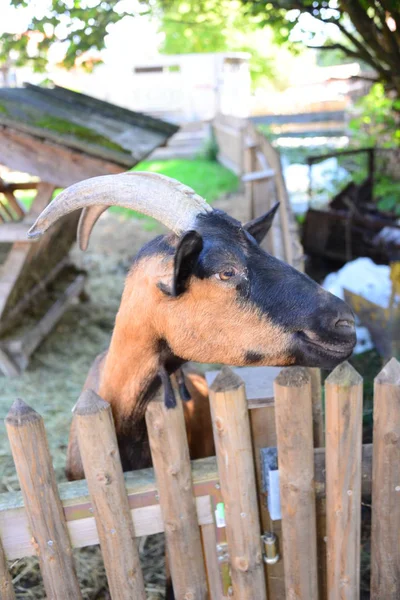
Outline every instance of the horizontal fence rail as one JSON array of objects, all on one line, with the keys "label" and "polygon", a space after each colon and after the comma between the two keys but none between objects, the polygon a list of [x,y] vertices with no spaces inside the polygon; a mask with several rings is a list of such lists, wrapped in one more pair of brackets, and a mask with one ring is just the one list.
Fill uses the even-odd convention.
[{"label": "horizontal fence rail", "polygon": [[[123,474],[109,405],[92,392],[84,392],[75,410],[86,480],[56,485],[42,418],[22,401],[15,402],[7,418],[7,428],[22,491],[0,495],[0,597],[9,600],[16,598],[6,561],[38,553],[47,597],[61,599],[82,597],[71,553],[72,548],[100,543],[112,598],[146,598],[136,543],[138,537],[165,530],[173,584],[178,598],[221,600],[228,598],[282,600],[358,600],[360,591],[360,544],[361,498],[372,499],[371,570],[371,599],[394,600],[400,594],[400,553],[397,535],[400,529],[400,365],[394,358],[375,379],[374,444],[362,444],[362,377],[347,363],[340,366],[325,381],[326,447],[322,438],[322,413],[318,372],[307,369],[291,368],[280,370],[264,368],[224,370],[214,379],[209,390],[217,457],[189,462],[181,405],[168,411],[157,398],[150,406],[147,417],[154,468]],[[276,454],[280,493],[279,503],[282,517],[269,515],[263,468],[257,455],[266,444],[276,447],[268,450]],[[318,549],[327,545],[327,562]]]}]

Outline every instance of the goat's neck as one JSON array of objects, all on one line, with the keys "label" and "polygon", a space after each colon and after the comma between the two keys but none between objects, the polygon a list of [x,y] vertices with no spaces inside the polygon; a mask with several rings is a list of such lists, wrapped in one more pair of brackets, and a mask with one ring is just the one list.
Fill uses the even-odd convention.
[{"label": "goat's neck", "polygon": [[151,300],[145,293],[146,286],[139,284],[131,274],[128,280],[117,316],[110,346],[105,361],[101,376],[99,392],[104,399],[111,403],[118,432],[126,424],[137,421],[143,414],[143,410],[150,399],[157,392],[162,382],[165,386],[169,384],[167,375],[175,371],[184,362],[172,354],[168,347],[151,325]]}]

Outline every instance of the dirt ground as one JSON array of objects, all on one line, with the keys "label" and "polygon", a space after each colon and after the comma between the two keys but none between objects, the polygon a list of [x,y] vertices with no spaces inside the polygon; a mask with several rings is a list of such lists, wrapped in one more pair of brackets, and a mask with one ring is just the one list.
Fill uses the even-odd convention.
[{"label": "dirt ground", "polygon": [[[72,409],[79,395],[89,367],[95,356],[108,346],[126,275],[135,254],[146,242],[165,230],[158,223],[152,231],[146,231],[141,220],[123,220],[111,214],[105,214],[95,228],[88,251],[82,254],[76,247],[72,252],[72,261],[88,272],[87,290],[90,300],[85,303],[77,303],[70,308],[51,334],[36,352],[28,369],[22,376],[15,379],[0,378],[0,493],[19,489],[3,420],[15,398],[20,397],[43,416],[58,481],[64,480],[65,457]],[[78,574],[85,600],[99,600],[107,597],[105,576],[100,553],[97,547],[75,550]],[[163,535],[140,539],[140,548],[148,595],[153,600],[164,598]],[[11,568],[18,599],[27,598],[37,600],[45,598],[36,558],[18,560]],[[242,195],[234,193],[215,202],[212,206],[222,209],[243,222],[248,219],[248,208]]]}]

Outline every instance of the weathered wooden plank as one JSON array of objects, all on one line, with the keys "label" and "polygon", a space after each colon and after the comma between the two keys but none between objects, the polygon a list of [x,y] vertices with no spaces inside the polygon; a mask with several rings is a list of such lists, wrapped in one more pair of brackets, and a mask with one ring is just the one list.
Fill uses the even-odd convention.
[{"label": "weathered wooden plank", "polygon": [[219,565],[217,550],[217,540],[215,528],[215,523],[201,526],[201,532],[203,548],[205,559],[207,574],[207,578],[210,600],[222,600],[225,598],[223,592],[221,575]]},{"label": "weathered wooden plank", "polygon": [[318,600],[317,538],[316,533],[316,515],[314,477],[314,458],[311,379],[306,369],[291,367],[283,370],[275,381],[275,411],[277,435],[279,476],[281,497],[283,543],[283,553],[285,557],[285,577],[286,597],[301,600]]},{"label": "weathered wooden plank", "polygon": [[6,189],[0,193],[3,193],[9,205],[12,209],[15,214],[16,218],[22,218],[25,216],[25,212],[21,205],[19,203],[17,199],[14,195],[13,191]]},{"label": "weathered wooden plank", "polygon": [[19,375],[19,370],[18,366],[12,359],[4,348],[0,346],[0,370],[5,376],[10,377],[15,377]]},{"label": "weathered wooden plank", "polygon": [[37,284],[32,287],[30,291],[23,296],[7,314],[7,318],[6,322],[0,322],[0,336],[4,335],[5,332],[13,328],[16,324],[21,314],[33,301],[37,299],[37,296],[46,292],[46,288],[57,276],[64,267],[68,264],[70,260],[68,256],[66,256],[45,275],[40,280]]},{"label": "weathered wooden plank", "polygon": [[326,476],[327,548],[328,595],[329,600],[358,600],[360,591],[360,553],[362,453],[362,378],[348,363],[344,363],[336,368],[325,381],[326,399]]},{"label": "weathered wooden plank", "polygon": [[16,597],[13,588],[11,575],[9,571],[6,558],[0,538],[0,598],[3,600],[15,600]]},{"label": "weathered wooden plank", "polygon": [[1,209],[3,213],[6,217],[9,222],[13,222],[15,219],[15,217],[8,204],[9,203],[5,200],[0,198],[0,203]]},{"label": "weathered wooden plank", "polygon": [[14,192],[20,190],[31,190],[36,189],[38,185],[38,181],[26,182],[20,182],[14,183],[6,182],[0,178],[0,193],[9,192]]},{"label": "weathered wooden plank", "polygon": [[[284,557],[281,546],[282,536],[282,522],[277,520],[273,521],[271,520],[267,506],[267,497],[263,490],[263,484],[260,454],[261,448],[272,447],[276,447],[277,443],[275,419],[275,406],[273,402],[271,404],[259,407],[251,407],[249,413],[251,428],[251,435],[255,460],[257,487],[262,530],[263,533],[272,532],[276,535],[278,542],[280,559],[274,564],[264,564],[265,573],[267,584],[268,598],[272,600],[285,597],[284,564]],[[243,378],[245,382],[247,392],[247,385],[246,378]]]},{"label": "weathered wooden plank", "polygon": [[82,598],[75,571],[71,545],[58,491],[43,420],[38,414],[21,400],[16,400],[6,417],[6,426],[12,453],[26,508],[31,534],[31,542],[38,555],[43,581],[47,596],[56,600],[62,600],[66,598]]},{"label": "weathered wooden plank", "polygon": [[[15,286],[20,278],[29,256],[35,252],[30,241],[18,242],[14,243],[2,267],[2,273],[0,279],[0,320],[3,315],[10,300],[12,293],[15,292]],[[34,219],[50,201],[55,187],[43,182],[38,185],[37,192],[28,217]],[[0,144],[0,153],[2,146]]]},{"label": "weathered wooden plank", "polygon": [[6,224],[0,225],[0,243],[27,242],[27,233],[29,228],[29,224],[20,222],[13,222]]},{"label": "weathered wooden plank", "polygon": [[[146,469],[124,474],[125,483],[136,535],[140,536],[164,532],[164,527],[160,507],[156,498],[157,491],[153,469]],[[73,547],[81,547],[99,543],[95,522],[91,508],[86,481],[60,483],[58,487]],[[31,535],[21,492],[0,494],[0,533],[8,559],[14,559],[34,554],[34,549],[31,544]],[[209,496],[205,495],[215,493],[219,479],[215,457],[192,461],[192,475],[196,500],[198,522],[200,526],[213,523],[213,516],[210,510]],[[260,431],[260,447],[267,446],[276,446],[275,427],[268,427],[268,423],[273,422],[274,406],[250,411],[253,435],[258,427]],[[315,471],[315,482],[317,498],[323,498],[325,494],[325,448],[314,449]],[[365,497],[370,497],[372,477],[372,444],[363,446],[362,482],[362,492]],[[274,590],[280,577],[276,570],[283,561],[279,561],[276,565],[267,566],[271,574],[270,583]],[[280,538],[280,522],[274,521],[273,529]],[[261,415],[254,426],[253,416],[257,414]],[[271,412],[272,417],[264,418],[262,413]],[[271,530],[269,519],[266,523],[266,529]],[[261,437],[263,431],[266,437]],[[281,581],[283,587],[283,574]]]},{"label": "weathered wooden plank", "polygon": [[146,600],[144,583],[130,510],[125,488],[123,474],[110,404],[104,401],[93,390],[85,390],[81,395],[74,411],[81,457],[90,495],[109,587],[112,598],[116,600],[124,600],[129,597]]},{"label": "weathered wooden plank", "polygon": [[200,534],[196,515],[191,476],[189,452],[182,403],[178,402],[175,408],[169,409],[165,407],[163,394],[161,392],[149,405],[146,412],[146,421],[153,464],[156,476],[162,514],[165,525],[166,541],[169,559],[169,564],[175,596],[181,598],[206,599],[208,595],[206,574],[203,557]]},{"label": "weathered wooden plank", "polygon": [[2,141],[0,148],[0,164],[5,164],[10,168],[35,175],[55,186],[65,187],[89,177],[121,172],[126,170],[126,166],[103,160],[97,157],[89,156],[61,145],[43,140],[39,137],[35,137],[5,126],[0,126]]},{"label": "weathered wooden plank", "polygon": [[73,301],[83,290],[86,279],[86,275],[78,275],[51,307],[44,316],[26,336],[21,339],[21,351],[26,357],[30,356],[54,327],[61,318]]},{"label": "weathered wooden plank", "polygon": [[272,169],[266,169],[266,170],[251,172],[244,174],[241,178],[244,183],[250,183],[259,181],[268,180],[274,177],[275,173]]},{"label": "weathered wooden plank", "polygon": [[266,587],[262,562],[259,515],[257,502],[256,485],[248,409],[243,381],[228,368],[224,368],[210,387],[210,400],[215,444],[223,499],[225,504],[226,530],[230,559],[233,594],[241,600],[266,600]]},{"label": "weathered wooden plank", "polygon": [[268,124],[272,125],[300,123],[309,123],[329,121],[345,121],[346,114],[345,111],[340,110],[338,111],[326,111],[302,113],[265,115],[259,115],[251,117],[251,121],[256,124]]},{"label": "weathered wooden plank", "polygon": [[400,363],[393,357],[380,373],[375,380],[374,400],[373,459],[372,516],[371,547],[371,600],[397,600],[400,596],[400,546],[399,542],[400,518]]}]

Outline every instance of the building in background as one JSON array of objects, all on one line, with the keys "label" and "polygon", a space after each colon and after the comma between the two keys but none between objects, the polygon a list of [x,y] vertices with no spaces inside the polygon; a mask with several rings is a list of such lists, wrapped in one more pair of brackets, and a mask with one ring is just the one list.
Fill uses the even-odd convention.
[{"label": "building in background", "polygon": [[[238,117],[246,117],[250,115],[251,99],[251,85],[248,53],[230,52],[228,53],[204,53],[169,55],[158,55],[148,60],[143,61],[128,59],[119,62],[109,61],[96,65],[91,74],[78,65],[69,71],[51,65],[46,74],[33,73],[28,67],[13,69],[13,84],[20,86],[27,82],[39,84],[45,79],[52,81],[57,85],[78,91],[137,112],[142,112],[180,124],[209,121],[219,112]],[[100,55],[91,57],[93,64],[100,60]],[[0,81],[0,86],[10,85],[8,72],[7,84]]]}]

